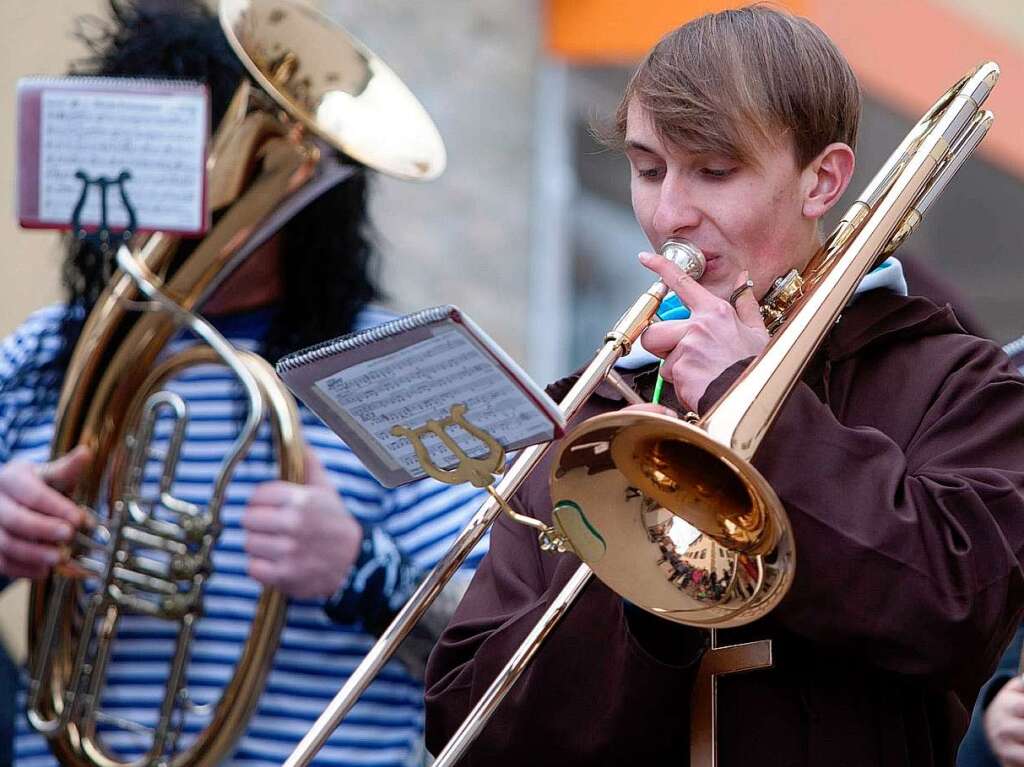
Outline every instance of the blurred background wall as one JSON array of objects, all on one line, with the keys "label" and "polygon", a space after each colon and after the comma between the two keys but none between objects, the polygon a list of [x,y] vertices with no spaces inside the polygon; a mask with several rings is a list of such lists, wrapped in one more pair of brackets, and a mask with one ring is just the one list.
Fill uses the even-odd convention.
[{"label": "blurred background wall", "polygon": [[[628,170],[624,160],[594,145],[587,126],[611,113],[635,61],[665,32],[694,15],[732,5],[708,0],[457,0],[429,4],[412,0],[321,0],[316,4],[380,54],[419,96],[436,121],[448,145],[449,167],[442,179],[422,186],[380,178],[374,210],[392,307],[405,311],[439,303],[458,303],[540,380],[548,380],[583,362],[625,305],[651,281],[633,258],[646,245],[628,207]],[[1024,332],[1024,273],[1020,261],[1024,230],[1024,51],[1024,19],[1019,0],[794,0],[782,4],[817,21],[848,55],[864,86],[866,106],[853,191],[857,192],[926,107],[970,66],[988,57],[1000,61],[1004,77],[990,103],[998,118],[978,157],[963,169],[908,246],[963,291],[995,339],[1003,342]],[[50,0],[34,3],[0,0],[0,45],[5,119],[0,120],[0,260],[0,333],[7,334],[32,309],[56,300],[59,255],[54,234],[19,231],[14,220],[14,83],[26,74],[59,74],[81,52],[71,36],[75,16],[102,8],[102,0]]]}]

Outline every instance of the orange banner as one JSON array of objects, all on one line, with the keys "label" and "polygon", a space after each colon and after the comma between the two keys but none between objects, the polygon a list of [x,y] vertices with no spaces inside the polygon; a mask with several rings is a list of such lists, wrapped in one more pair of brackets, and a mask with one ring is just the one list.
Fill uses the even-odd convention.
[{"label": "orange banner", "polygon": [[[621,0],[547,0],[547,47],[552,54],[581,63],[634,62],[649,50],[664,34],[685,22],[706,13],[746,5],[741,3],[718,0],[634,0],[628,3]],[[788,0],[777,4],[806,16],[806,2],[802,0]]]}]

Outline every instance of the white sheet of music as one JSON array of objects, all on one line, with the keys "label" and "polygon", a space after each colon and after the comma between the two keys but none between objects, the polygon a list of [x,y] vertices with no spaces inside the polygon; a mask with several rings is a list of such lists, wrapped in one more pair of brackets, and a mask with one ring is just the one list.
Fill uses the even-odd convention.
[{"label": "white sheet of music", "polygon": [[[359,363],[316,381],[315,387],[343,421],[372,435],[383,460],[393,466],[397,465],[415,477],[424,477],[410,440],[389,433],[394,425],[417,428],[429,421],[441,419],[449,415],[452,405],[462,403],[467,406],[466,417],[469,422],[486,431],[507,449],[552,438],[553,422],[508,374],[458,326],[440,326],[432,337],[386,355]],[[436,466],[447,468],[455,465],[456,457],[437,439],[429,435],[423,442]],[[458,426],[447,431],[468,455],[482,455],[487,449],[476,439]]]},{"label": "white sheet of music", "polygon": [[[209,120],[207,91],[202,85],[183,81],[135,80],[120,78],[26,78],[19,82],[20,139],[22,156],[19,160],[19,185],[29,198],[19,197],[19,216],[25,226],[63,228],[70,226],[76,206],[82,205],[77,222],[88,229],[102,222],[100,176],[106,179],[107,226],[116,232],[130,223],[122,191],[135,211],[137,231],[159,231],[196,234],[206,229],[205,172]],[[123,188],[115,181],[124,173]]]}]

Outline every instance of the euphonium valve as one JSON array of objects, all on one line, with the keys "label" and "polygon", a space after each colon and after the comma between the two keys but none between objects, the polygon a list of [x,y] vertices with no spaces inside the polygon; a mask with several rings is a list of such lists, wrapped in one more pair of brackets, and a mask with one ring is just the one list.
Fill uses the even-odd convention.
[{"label": "euphonium valve", "polygon": [[[363,165],[401,178],[428,180],[440,174],[446,164],[443,142],[423,108],[381,60],[301,0],[221,0],[220,19],[226,38],[263,90],[243,81],[213,137],[207,168],[210,207],[219,215],[209,233],[176,268],[177,237],[157,232],[133,252],[124,246],[117,254],[118,269],[90,312],[66,370],[51,452],[55,458],[84,443],[93,448],[95,459],[77,486],[73,499],[94,511],[94,525],[76,538],[71,565],[32,586],[30,723],[48,738],[59,763],[78,767],[210,767],[228,760],[259,700],[285,622],[286,598],[275,589],[261,589],[248,632],[239,645],[233,670],[220,687],[221,694],[200,704],[189,688],[192,646],[199,633],[207,587],[214,577],[213,562],[230,482],[263,423],[268,420],[280,480],[303,482],[303,444],[296,405],[266,361],[235,348],[197,313],[222,280],[315,193],[348,177],[352,168],[322,149],[325,144]],[[188,499],[177,491],[182,444],[190,422],[187,401],[174,390],[182,374],[212,363],[227,366],[239,384],[238,434],[225,450],[207,493]],[[138,617],[158,622],[171,638],[163,696],[154,696],[153,710],[127,716],[108,693],[108,660]],[[164,353],[184,327],[197,339],[195,347]],[[127,738],[139,743],[137,758],[123,745]]]}]

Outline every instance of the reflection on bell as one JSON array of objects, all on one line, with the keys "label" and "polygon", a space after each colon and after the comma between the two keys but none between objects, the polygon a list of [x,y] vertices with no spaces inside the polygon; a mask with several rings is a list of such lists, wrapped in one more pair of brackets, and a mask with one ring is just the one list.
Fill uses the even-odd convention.
[{"label": "reflection on bell", "polygon": [[430,180],[439,176],[446,166],[446,152],[440,135],[425,109],[391,69],[359,41],[313,7],[296,0],[220,0],[220,17],[227,39],[256,81],[308,129],[363,165],[403,179]]},{"label": "reflection on bell", "polygon": [[722,628],[745,624],[765,614],[783,597],[793,576],[792,532],[773,491],[748,462],[738,460],[704,432],[671,416],[635,411],[622,411],[590,418],[563,443],[552,468],[552,497],[560,499],[552,517],[579,556],[607,586],[638,606],[666,618],[691,625]]}]

